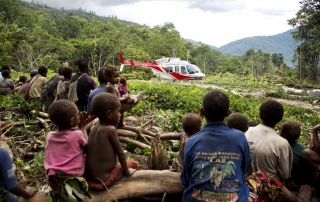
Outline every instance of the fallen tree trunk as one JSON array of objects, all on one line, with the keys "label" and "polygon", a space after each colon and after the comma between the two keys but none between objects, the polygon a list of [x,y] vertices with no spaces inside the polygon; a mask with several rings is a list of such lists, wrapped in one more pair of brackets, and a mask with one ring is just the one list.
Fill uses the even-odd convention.
[{"label": "fallen tree trunk", "polygon": [[136,146],[142,149],[151,149],[151,146],[145,144],[138,141],[133,140],[128,138],[119,136],[118,139],[119,137],[119,141],[126,143],[131,143]]},{"label": "fallen tree trunk", "polygon": [[[180,173],[176,172],[172,172],[168,170],[159,171],[151,170],[141,170],[136,172],[130,177],[124,177],[119,180],[116,184],[109,188],[109,191],[90,191],[91,199],[86,199],[86,201],[91,202],[110,201],[130,199],[136,198],[140,198],[148,195],[165,194],[178,194],[184,192],[184,187],[181,182],[180,177]],[[51,198],[41,191],[36,194],[35,196],[28,200],[22,199],[24,198],[19,198],[18,202],[50,202]]]}]

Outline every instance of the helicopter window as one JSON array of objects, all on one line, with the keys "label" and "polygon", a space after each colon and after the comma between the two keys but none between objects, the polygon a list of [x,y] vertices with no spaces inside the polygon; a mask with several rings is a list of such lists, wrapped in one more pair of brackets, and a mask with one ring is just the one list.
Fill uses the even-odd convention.
[{"label": "helicopter window", "polygon": [[185,66],[181,66],[181,74],[187,74],[186,67]]},{"label": "helicopter window", "polygon": [[179,66],[175,66],[175,71],[176,73],[180,73]]},{"label": "helicopter window", "polygon": [[166,73],[172,73],[173,67],[169,66],[170,67],[166,67]]},{"label": "helicopter window", "polygon": [[201,71],[197,66],[193,65],[187,65],[187,69],[190,75],[191,74],[201,73]]}]

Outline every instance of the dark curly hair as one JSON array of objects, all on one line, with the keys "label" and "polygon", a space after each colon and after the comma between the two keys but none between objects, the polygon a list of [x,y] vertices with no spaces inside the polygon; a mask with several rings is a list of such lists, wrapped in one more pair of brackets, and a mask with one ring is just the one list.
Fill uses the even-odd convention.
[{"label": "dark curly hair", "polygon": [[103,83],[107,84],[108,83],[107,78],[106,80],[104,73],[105,75],[105,69],[107,68],[101,68],[103,69],[99,70],[98,75],[98,81],[101,83],[99,84]]},{"label": "dark curly hair", "polygon": [[52,103],[49,108],[48,111],[50,120],[54,123],[60,128],[67,126],[67,125],[72,117],[73,118],[78,112],[77,109],[75,105],[72,101],[64,99],[63,99]]},{"label": "dark curly hair", "polygon": [[11,69],[9,65],[3,65],[2,67],[2,71],[6,70],[10,71]]},{"label": "dark curly hair", "polygon": [[247,131],[249,126],[248,125],[248,120],[246,116],[240,113],[234,113],[230,115],[227,120],[227,125],[229,128],[233,128],[239,130],[243,132],[245,132]]},{"label": "dark curly hair", "polygon": [[196,114],[192,113],[187,113],[189,114],[184,115],[182,119],[182,123],[183,131],[186,133],[194,133],[199,131],[200,129],[201,131],[202,121],[202,120],[200,116]]},{"label": "dark curly hair", "polygon": [[280,135],[286,139],[287,139],[289,143],[294,143],[300,137],[301,129],[300,125],[296,122],[292,121],[287,121],[283,123],[281,128],[280,131]]},{"label": "dark curly hair", "polygon": [[228,112],[230,103],[229,98],[226,94],[219,90],[213,90],[206,94],[203,100],[203,109],[206,115],[206,119],[211,122],[223,121]]},{"label": "dark curly hair", "polygon": [[120,83],[123,84],[126,82],[126,78],[122,77],[120,80]]},{"label": "dark curly hair", "polygon": [[28,79],[27,76],[23,75],[19,77],[19,82],[25,83]]},{"label": "dark curly hair", "polygon": [[116,66],[112,65],[110,65],[106,67],[104,71],[104,75],[106,79],[107,80],[111,78],[111,77],[114,73],[115,72],[119,71],[119,70]]},{"label": "dark curly hair", "polygon": [[281,103],[278,102],[274,100],[266,100],[260,107],[260,117],[264,124],[270,127],[274,127],[276,124],[282,120],[284,113],[284,109]]},{"label": "dark curly hair", "polygon": [[85,71],[89,66],[89,58],[85,57],[81,57],[76,61],[73,63],[78,67],[80,71]]},{"label": "dark curly hair", "polygon": [[49,69],[45,66],[40,66],[38,69],[38,73],[41,75],[47,72],[48,70]]},{"label": "dark curly hair", "polygon": [[100,92],[102,93],[97,94],[92,100],[91,104],[90,109],[94,115],[95,115],[101,119],[105,119],[101,117],[107,114],[105,113],[109,110],[113,110],[117,109],[115,108],[118,104],[120,107],[120,102],[118,98],[114,95],[110,93],[104,92]]},{"label": "dark curly hair", "polygon": [[9,78],[10,74],[10,71],[8,70],[3,70],[2,73],[3,78]]},{"label": "dark curly hair", "polygon": [[71,67],[65,66],[67,67],[63,67],[61,71],[61,75],[65,76],[63,77],[66,78],[71,78],[72,77],[73,69]]}]

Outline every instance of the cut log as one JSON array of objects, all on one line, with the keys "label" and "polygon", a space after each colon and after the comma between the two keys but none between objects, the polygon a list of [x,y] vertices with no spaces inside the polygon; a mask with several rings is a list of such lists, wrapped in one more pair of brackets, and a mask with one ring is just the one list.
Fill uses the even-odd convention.
[{"label": "cut log", "polygon": [[118,139],[119,137],[119,141],[126,143],[131,143],[138,147],[142,149],[151,149],[151,148],[150,146],[140,142],[124,137],[119,136]]},{"label": "cut log", "polygon": [[[148,195],[165,194],[163,193],[172,194],[178,194],[184,192],[184,187],[181,182],[180,177],[180,173],[176,172],[172,172],[168,170],[161,171],[149,170],[141,170],[136,172],[130,177],[123,177],[114,185],[105,191],[90,191],[91,199],[86,199],[87,202],[91,202],[110,201],[130,199],[137,198],[141,198]],[[51,198],[42,191],[36,194],[35,196],[28,200],[22,199],[24,198],[19,198],[18,202],[50,202]]]}]

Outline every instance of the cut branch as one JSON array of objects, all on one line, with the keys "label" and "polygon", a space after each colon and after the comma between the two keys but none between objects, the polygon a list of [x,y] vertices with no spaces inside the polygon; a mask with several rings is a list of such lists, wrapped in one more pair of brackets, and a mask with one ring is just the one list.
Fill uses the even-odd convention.
[{"label": "cut branch", "polygon": [[150,146],[140,142],[124,137],[120,137],[122,136],[118,137],[119,139],[119,141],[126,143],[131,143],[136,146],[142,149],[151,149],[151,148]]}]

